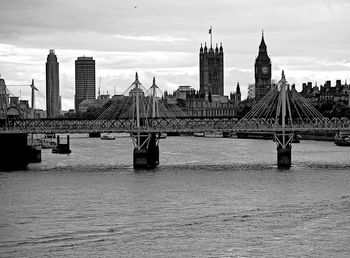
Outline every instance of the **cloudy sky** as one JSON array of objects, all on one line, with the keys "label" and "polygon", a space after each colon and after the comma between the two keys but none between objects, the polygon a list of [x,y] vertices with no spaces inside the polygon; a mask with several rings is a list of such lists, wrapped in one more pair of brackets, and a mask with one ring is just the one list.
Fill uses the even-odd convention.
[{"label": "cloudy sky", "polygon": [[[296,84],[299,90],[302,82],[311,81],[322,85],[325,80],[350,80],[350,1],[346,0],[248,0],[177,0],[172,1],[150,0],[81,0],[77,1],[65,0],[0,0],[0,74],[7,84],[25,84],[34,79],[39,90],[36,107],[45,108],[45,63],[49,49],[55,49],[60,65],[60,91],[63,109],[74,108],[74,61],[79,55],[92,56],[96,61],[96,83],[98,87],[101,76],[101,91],[120,94],[132,83],[136,70],[139,74],[141,83],[148,89],[155,75],[159,88],[172,92],[180,85],[190,85],[199,90],[199,76],[198,57],[200,44],[209,41],[208,28],[213,25],[213,42],[222,42],[224,48],[225,78],[225,94],[234,91],[236,83],[240,82],[244,99],[247,95],[247,84],[254,82],[253,68],[263,28],[269,55],[272,59],[273,79],[279,79],[284,68],[288,82]],[[21,88],[21,97],[30,99],[29,89]],[[12,87],[10,92],[19,95],[19,88]]]}]

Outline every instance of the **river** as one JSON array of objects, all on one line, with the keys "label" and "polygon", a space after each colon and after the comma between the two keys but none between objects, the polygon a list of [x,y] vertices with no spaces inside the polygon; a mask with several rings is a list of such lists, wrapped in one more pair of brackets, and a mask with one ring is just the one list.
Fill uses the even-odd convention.
[{"label": "river", "polygon": [[128,137],[119,137],[114,141],[103,141],[76,135],[71,138],[72,153],[68,155],[52,154],[50,150],[42,150],[42,163],[30,164],[26,171],[0,173],[0,257],[286,257],[350,257],[350,148],[336,146],[331,142],[303,141],[292,146],[292,167],[288,170],[277,170],[276,165],[276,144],[269,140],[261,140],[185,137],[170,137],[160,141],[160,166],[152,171],[134,171],[132,167],[132,140]]}]

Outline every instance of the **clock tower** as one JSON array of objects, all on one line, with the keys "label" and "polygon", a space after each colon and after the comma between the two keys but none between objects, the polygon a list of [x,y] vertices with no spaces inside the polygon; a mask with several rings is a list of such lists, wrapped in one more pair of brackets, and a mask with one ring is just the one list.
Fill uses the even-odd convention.
[{"label": "clock tower", "polygon": [[255,61],[255,98],[258,102],[271,88],[271,62],[269,57],[267,53],[267,48],[264,39],[264,34],[262,31],[262,37],[261,42],[259,48],[259,52],[258,56]]}]

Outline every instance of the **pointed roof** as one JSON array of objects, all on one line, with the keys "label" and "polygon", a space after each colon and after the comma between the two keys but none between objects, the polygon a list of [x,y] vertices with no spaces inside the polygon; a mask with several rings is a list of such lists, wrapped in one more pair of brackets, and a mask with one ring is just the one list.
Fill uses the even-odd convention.
[{"label": "pointed roof", "polygon": [[242,93],[240,91],[240,87],[239,82],[237,82],[236,91],[237,95],[238,94]]},{"label": "pointed roof", "polygon": [[260,52],[261,50],[265,50],[265,52],[267,47],[264,40],[264,31],[262,31],[262,37],[261,42],[259,48]]}]

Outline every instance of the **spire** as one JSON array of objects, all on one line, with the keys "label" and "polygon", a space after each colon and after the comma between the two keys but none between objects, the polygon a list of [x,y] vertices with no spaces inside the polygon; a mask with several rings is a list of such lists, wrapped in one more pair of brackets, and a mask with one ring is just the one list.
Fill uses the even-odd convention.
[{"label": "spire", "polygon": [[153,85],[156,85],[155,81],[155,77],[153,77]]},{"label": "spire", "polygon": [[217,42],[216,45],[215,52],[218,53],[219,51]]},{"label": "spire", "polygon": [[240,86],[238,81],[237,83],[236,90],[236,94],[240,94]]},{"label": "spire", "polygon": [[138,73],[136,71],[135,77],[135,81],[138,81]]},{"label": "spire", "polygon": [[203,51],[203,49],[202,44],[201,42],[200,53],[204,52]]},{"label": "spire", "polygon": [[207,51],[206,41],[205,43],[204,52],[208,52]]},{"label": "spire", "polygon": [[264,39],[264,32],[262,29],[262,37],[261,42],[259,48],[259,52],[266,52],[266,47],[267,49]]},{"label": "spire", "polygon": [[220,52],[223,52],[222,42],[220,42]]}]

